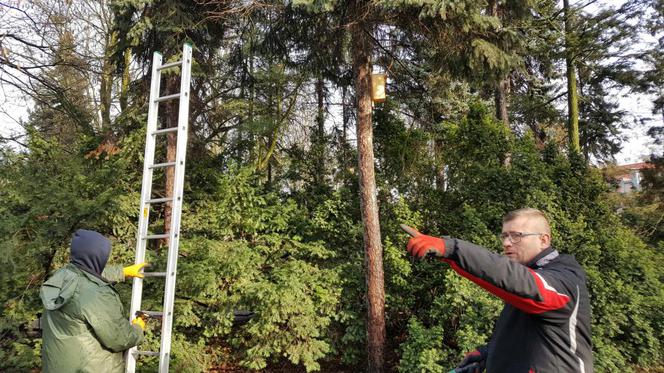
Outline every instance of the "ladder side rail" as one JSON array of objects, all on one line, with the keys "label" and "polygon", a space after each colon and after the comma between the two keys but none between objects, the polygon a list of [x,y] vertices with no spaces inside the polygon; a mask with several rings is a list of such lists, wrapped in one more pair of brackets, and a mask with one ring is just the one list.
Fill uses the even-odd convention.
[{"label": "ladder side rail", "polygon": [[181,216],[182,208],[185,166],[188,131],[192,54],[192,47],[189,43],[183,46],[182,58],[180,95],[178,118],[177,144],[174,177],[172,209],[167,269],[164,299],[159,368],[159,373],[167,373],[169,368],[174,301],[176,281]]},{"label": "ladder side rail", "polygon": [[[145,238],[148,231],[150,206],[147,202],[151,195],[152,191],[152,183],[153,169],[149,167],[154,163],[156,142],[156,135],[152,134],[157,130],[158,120],[158,112],[159,104],[156,100],[160,93],[161,73],[159,68],[162,64],[162,55],[158,52],[153,53],[153,62],[152,66],[150,95],[148,113],[146,133],[146,141],[143,170],[142,187],[140,201],[138,229],[136,240],[136,248],[135,265],[145,261],[145,257],[147,241]],[[139,278],[133,278],[130,312],[129,316],[131,321],[135,316],[136,312],[141,308],[142,297],[143,279]],[[137,347],[133,347],[126,352],[126,373],[134,373],[135,371]]]}]

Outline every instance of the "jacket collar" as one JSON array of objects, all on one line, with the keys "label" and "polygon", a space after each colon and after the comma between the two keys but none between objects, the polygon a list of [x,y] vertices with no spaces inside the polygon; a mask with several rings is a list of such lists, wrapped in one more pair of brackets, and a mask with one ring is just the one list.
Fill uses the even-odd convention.
[{"label": "jacket collar", "polygon": [[94,282],[97,283],[101,285],[106,285],[111,283],[108,280],[103,277],[98,275],[85,267],[72,263],[69,264],[74,267],[84,274],[85,276]]},{"label": "jacket collar", "polygon": [[533,268],[540,268],[546,265],[560,255],[558,251],[552,247],[550,247],[545,249],[529,262],[525,265],[528,267]]}]

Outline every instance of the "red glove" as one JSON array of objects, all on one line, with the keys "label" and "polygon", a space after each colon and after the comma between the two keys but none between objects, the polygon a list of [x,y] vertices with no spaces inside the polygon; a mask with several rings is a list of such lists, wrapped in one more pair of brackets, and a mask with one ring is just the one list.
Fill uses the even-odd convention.
[{"label": "red glove", "polygon": [[479,373],[483,371],[485,367],[486,361],[486,357],[479,350],[475,350],[466,354],[463,360],[457,367],[454,371],[456,373]]},{"label": "red glove", "polygon": [[408,241],[407,248],[408,252],[412,255],[421,258],[429,254],[433,254],[437,257],[443,258],[445,255],[446,249],[444,240],[440,238],[424,235],[417,232],[417,235],[413,237]]}]

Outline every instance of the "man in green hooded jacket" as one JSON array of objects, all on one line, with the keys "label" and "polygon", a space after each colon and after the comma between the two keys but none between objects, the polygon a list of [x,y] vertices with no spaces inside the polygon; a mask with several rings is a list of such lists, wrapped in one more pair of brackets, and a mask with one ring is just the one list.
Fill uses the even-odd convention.
[{"label": "man in green hooded jacket", "polygon": [[145,264],[128,267],[124,274],[121,270],[104,271],[111,249],[111,244],[107,239],[97,232],[86,230],[77,230],[73,237],[71,245],[71,262],[55,272],[53,276],[43,284],[40,294],[45,310],[42,319],[43,338],[42,351],[42,371],[46,373],[101,372],[124,372],[123,352],[143,341],[144,320],[137,318],[130,323],[127,319],[118,293],[102,273],[114,280],[124,280],[124,276],[139,277],[138,269]]}]

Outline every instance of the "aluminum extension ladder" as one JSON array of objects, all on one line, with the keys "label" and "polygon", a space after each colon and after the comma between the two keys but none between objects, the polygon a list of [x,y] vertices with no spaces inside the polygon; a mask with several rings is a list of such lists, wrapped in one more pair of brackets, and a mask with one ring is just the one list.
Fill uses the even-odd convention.
[{"label": "aluminum extension ladder", "polygon": [[[153,59],[144,162],[135,262],[137,264],[145,261],[147,242],[151,240],[168,239],[168,251],[167,268],[165,272],[144,272],[145,277],[163,277],[165,281],[165,290],[162,311],[141,311],[142,292],[144,279],[134,277],[133,282],[130,312],[130,320],[136,317],[137,312],[143,312],[148,315],[162,317],[162,323],[159,352],[147,351],[139,351],[135,346],[126,353],[126,373],[134,373],[137,359],[140,355],[159,356],[159,373],[168,372],[171,347],[171,338],[179,240],[179,235],[182,206],[188,124],[192,55],[192,45],[184,44],[181,61],[162,64],[162,55],[158,52],[153,53]],[[148,234],[150,205],[171,202],[172,213],[169,234]],[[174,183],[171,198],[152,198],[153,170],[174,167]],[[165,138],[160,136],[171,132],[177,132],[177,147],[175,161],[155,164],[155,147],[158,136],[165,142]],[[157,129],[159,102],[179,99],[179,114],[177,127]],[[174,67],[180,67],[181,80],[179,93],[160,96],[161,71]]]}]

